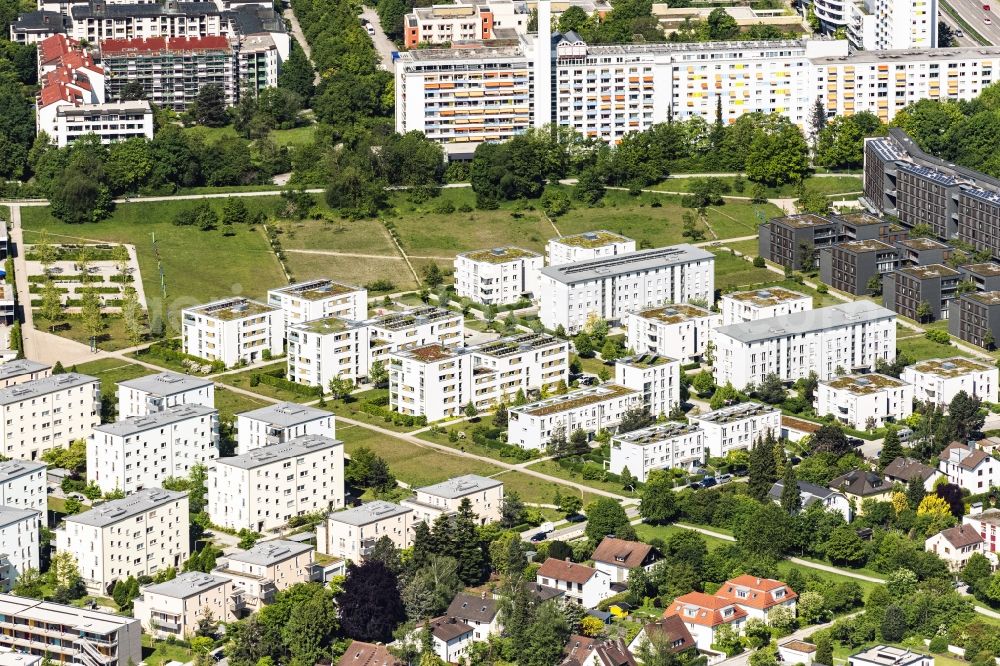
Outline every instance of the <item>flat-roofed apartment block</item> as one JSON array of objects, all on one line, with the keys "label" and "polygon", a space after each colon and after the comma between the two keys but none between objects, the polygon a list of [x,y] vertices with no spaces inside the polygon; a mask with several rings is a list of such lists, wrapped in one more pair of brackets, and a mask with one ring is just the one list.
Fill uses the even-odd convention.
[{"label": "flat-roofed apartment block", "polygon": [[625,468],[641,482],[645,482],[653,470],[682,469],[692,473],[705,459],[707,451],[705,447],[705,433],[698,425],[675,423],[665,423],[613,436],[611,440],[609,469],[612,473],[621,474]]},{"label": "flat-roofed apartment block", "polygon": [[471,504],[472,510],[482,525],[500,520],[504,494],[504,486],[501,480],[470,474],[449,479],[439,483],[414,489],[416,495],[401,502],[402,506],[413,509],[413,520],[420,520],[430,525],[441,515],[457,513],[462,502],[467,498]]},{"label": "flat-roofed apartment block", "polygon": [[680,404],[680,361],[653,353],[642,353],[632,356],[618,359],[615,364],[615,382],[620,385],[639,392],[641,396],[640,407],[646,408],[653,417],[670,414],[672,410]]},{"label": "flat-roofed apartment block", "polygon": [[498,305],[513,304],[530,295],[537,296],[539,272],[544,264],[543,257],[538,253],[516,247],[500,247],[495,249],[473,251],[458,254],[454,261],[456,294],[477,303]]},{"label": "flat-roofed apartment block", "polygon": [[214,523],[235,530],[248,529],[257,533],[284,527],[292,517],[344,507],[344,454],[342,442],[325,436],[310,435],[296,438],[286,442],[262,447],[240,455],[216,459],[208,467],[207,490],[207,511]]},{"label": "flat-roofed apartment block", "polygon": [[526,449],[544,449],[555,435],[563,435],[568,439],[575,430],[581,430],[589,435],[593,435],[602,430],[614,431],[627,411],[642,406],[642,394],[638,391],[616,384],[608,383],[556,396],[525,405],[509,409],[508,442]]},{"label": "flat-roofed apartment block", "polygon": [[733,450],[749,450],[758,438],[765,437],[770,431],[776,439],[781,435],[781,412],[777,408],[757,402],[748,402],[721,408],[701,415],[690,417],[691,423],[704,431],[704,444],[706,457],[723,457]]},{"label": "flat-roofed apartment block", "polygon": [[879,240],[891,244],[908,238],[909,230],[905,227],[888,219],[879,217],[865,212],[837,214],[835,217],[839,224],[840,241],[871,240]]},{"label": "flat-roofed apartment block", "polygon": [[684,244],[628,253],[565,265],[544,267],[540,274],[540,318],[546,328],[554,330],[561,326],[570,334],[582,329],[589,318],[595,316],[614,322],[620,321],[628,312],[665,304],[698,301],[711,305],[714,301],[714,254],[693,246]]},{"label": "flat-roofed apartment block", "polygon": [[288,376],[293,381],[310,385],[327,387],[331,379],[338,376],[357,382],[366,377],[373,363],[378,360],[388,367],[389,355],[397,350],[439,343],[446,348],[463,344],[464,327],[461,313],[443,308],[425,306],[387,314],[360,321],[354,321],[338,317],[330,317],[288,326]]},{"label": "flat-roofed apartment block", "polygon": [[905,381],[881,374],[864,374],[843,376],[819,382],[815,402],[817,415],[833,415],[839,422],[859,430],[869,430],[872,424],[879,428],[886,423],[900,421],[912,414],[914,391],[913,386]]},{"label": "flat-roofed apartment block", "polygon": [[343,511],[331,513],[324,522],[317,527],[317,550],[321,553],[357,563],[363,562],[378,540],[383,537],[388,537],[397,548],[404,549],[412,546],[413,538],[412,528],[417,520],[411,508],[377,499]]},{"label": "flat-roofed apartment block", "polygon": [[769,375],[774,374],[783,382],[793,382],[815,371],[820,380],[834,376],[839,367],[848,372],[871,370],[878,359],[891,360],[896,356],[896,313],[868,301],[855,301],[809,311],[799,312],[770,319],[715,328],[712,335],[715,346],[714,376],[719,386],[729,382],[737,388],[760,384]]},{"label": "flat-roofed apartment block", "polygon": [[966,342],[991,350],[997,346],[997,336],[996,331],[1000,331],[1000,291],[972,292],[962,294],[952,301],[950,306],[949,333]]},{"label": "flat-roofed apartment block", "polygon": [[686,304],[671,304],[627,313],[623,319],[623,323],[627,330],[627,347],[637,352],[647,352],[687,361],[700,359],[705,353],[711,329],[722,325],[722,315],[714,313],[704,308]]},{"label": "flat-roofed apartment block", "polygon": [[[949,318],[950,302],[956,297],[958,285],[961,281],[961,274],[956,270],[941,264],[907,267],[888,274],[883,279],[883,304],[901,315],[922,322]],[[928,307],[926,313],[921,312],[923,303]]]},{"label": "flat-roofed apartment block", "polygon": [[301,404],[287,402],[274,404],[254,410],[236,414],[237,444],[239,452],[244,453],[266,446],[285,443],[302,436],[321,436],[335,438],[335,418],[330,412]]},{"label": "flat-roofed apartment block", "polygon": [[770,287],[765,289],[753,290],[723,294],[721,298],[722,326],[772,318],[813,309],[813,300],[811,296],[780,287]]},{"label": "flat-roofed apartment block", "polygon": [[100,381],[93,377],[76,373],[65,373],[28,381],[0,390],[0,421],[3,425],[2,453],[5,457],[26,460],[37,460],[46,451],[56,448],[65,448],[73,441],[86,438],[100,422]]},{"label": "flat-roofed apartment block", "polygon": [[238,550],[226,556],[213,571],[213,575],[224,577],[232,581],[237,616],[242,616],[255,612],[274,601],[276,594],[296,584],[314,581],[314,547],[308,544],[279,539],[259,542],[247,550]]},{"label": "flat-roofed apartment block", "polygon": [[930,666],[935,663],[934,657],[905,649],[883,645],[878,645],[866,650],[855,654],[848,657],[848,666]]},{"label": "flat-roofed apartment block", "polygon": [[212,361],[220,361],[228,368],[242,361],[251,364],[263,359],[265,350],[275,357],[283,353],[284,323],[284,314],[281,309],[242,297],[233,297],[182,310],[183,325],[182,329],[183,349],[184,353]]},{"label": "flat-roofed apartment block", "polygon": [[162,36],[179,37],[202,37],[222,34],[222,22],[221,13],[214,2],[179,2],[171,0],[162,4],[158,3],[125,4],[100,0],[92,0],[69,8],[71,23],[70,36],[93,44],[112,39],[120,40]]},{"label": "flat-roofed apartment block", "polygon": [[797,269],[802,269],[804,260],[811,265],[813,251],[836,243],[840,237],[839,224],[834,218],[810,213],[773,218],[759,227],[759,255],[772,262]]},{"label": "flat-roofed apartment block", "polygon": [[946,408],[960,391],[964,391],[967,395],[977,397],[983,401],[994,403],[1000,401],[998,394],[998,382],[1000,382],[1000,370],[993,364],[989,364],[982,361],[960,357],[953,357],[945,359],[929,359],[904,367],[900,378],[914,386],[914,399],[922,403],[930,403]]},{"label": "flat-roofed apartment block", "polygon": [[597,230],[550,239],[546,245],[547,264],[552,266],[573,263],[633,252],[637,249],[635,240],[606,230]]},{"label": "flat-roofed apartment block", "polygon": [[13,588],[19,576],[29,568],[38,570],[40,565],[40,525],[43,514],[34,509],[15,508],[8,506],[0,506],[0,590],[7,592]]},{"label": "flat-roofed apartment block", "polygon": [[898,251],[899,263],[900,267],[913,266],[921,266],[935,264],[944,264],[952,256],[953,248],[939,241],[928,238],[910,238],[896,241],[895,245]]},{"label": "flat-roofed apartment block", "polygon": [[874,277],[881,289],[882,276],[898,268],[898,250],[893,246],[878,240],[859,240],[842,242],[821,250],[819,254],[820,279],[826,284],[838,290],[857,296],[871,293],[869,283]]},{"label": "flat-roofed apartment block", "polygon": [[217,458],[219,454],[219,414],[216,409],[193,404],[172,407],[144,416],[137,416],[97,426],[87,440],[87,477],[106,494],[119,490],[127,494],[149,487],[160,487],[167,478],[187,478],[193,467]]},{"label": "flat-roofed apartment block", "polygon": [[141,622],[143,630],[160,639],[171,637],[183,638],[195,635],[199,621],[205,618],[224,623],[235,620],[239,617],[236,612],[237,603],[233,593],[233,582],[228,578],[195,571],[182,573],[172,580],[143,587],[134,602],[133,616]]},{"label": "flat-roofed apartment block", "polygon": [[214,408],[214,382],[207,379],[170,372],[162,372],[119,382],[117,391],[119,420],[150,415],[165,409],[185,405],[194,405]]},{"label": "flat-roofed apartment block", "polygon": [[139,620],[99,610],[54,603],[5,594],[0,596],[0,646],[60,663],[73,663],[85,666],[127,666],[142,662],[141,629]]},{"label": "flat-roofed apartment block", "polygon": [[[983,292],[1000,290],[1000,264],[992,263],[978,263],[976,264],[968,264],[960,266],[956,269],[962,274],[962,280],[970,282],[974,285],[976,291]],[[0,366],[1,373],[3,366]]]},{"label": "flat-roofed apartment block", "polygon": [[317,279],[298,283],[268,291],[268,304],[283,310],[286,325],[290,326],[297,323],[334,316],[354,320],[364,320],[368,316],[367,289],[326,279]]},{"label": "flat-roofed apartment block", "polygon": [[39,512],[44,515],[47,508],[47,489],[46,464],[31,462],[20,460],[9,460],[0,463],[0,505],[16,508],[31,509]]},{"label": "flat-roofed apartment block", "polygon": [[151,576],[170,567],[179,568],[189,558],[189,504],[187,493],[156,488],[138,491],[123,499],[109,501],[92,510],[65,517],[65,526],[55,531],[57,551],[68,551],[76,558],[83,581],[90,591],[108,596],[114,583],[129,577]]}]

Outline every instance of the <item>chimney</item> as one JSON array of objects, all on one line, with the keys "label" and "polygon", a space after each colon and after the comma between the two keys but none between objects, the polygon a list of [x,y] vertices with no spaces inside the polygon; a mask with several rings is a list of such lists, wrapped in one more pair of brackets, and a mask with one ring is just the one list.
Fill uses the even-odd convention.
[{"label": "chimney", "polygon": [[970,514],[978,514],[982,512],[983,506],[983,502],[975,502],[970,505]]}]

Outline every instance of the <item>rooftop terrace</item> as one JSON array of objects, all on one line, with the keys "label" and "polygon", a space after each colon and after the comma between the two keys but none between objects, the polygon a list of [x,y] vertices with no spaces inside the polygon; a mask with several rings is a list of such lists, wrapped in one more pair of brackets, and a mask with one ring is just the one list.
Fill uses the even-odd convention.
[{"label": "rooftop terrace", "polygon": [[777,305],[784,302],[798,300],[811,297],[804,294],[780,287],[770,287],[765,289],[744,291],[725,294],[723,297],[746,303],[750,303],[758,307],[765,307]]},{"label": "rooftop terrace", "polygon": [[236,320],[268,313],[278,310],[278,308],[256,301],[244,298],[230,298],[195,307],[190,311],[224,321]]},{"label": "rooftop terrace", "polygon": [[706,309],[686,304],[672,304],[653,308],[640,311],[636,314],[642,318],[651,319],[667,324],[675,324],[684,322],[689,320],[713,315],[713,313]]},{"label": "rooftop terrace", "polygon": [[855,395],[869,395],[888,388],[903,387],[906,383],[898,379],[885,375],[872,373],[860,375],[848,375],[820,382],[838,390],[845,390]]},{"label": "rooftop terrace", "polygon": [[778,217],[771,220],[772,223],[778,224],[792,228],[802,229],[819,226],[836,225],[835,221],[820,215],[810,213]]},{"label": "rooftop terrace", "polygon": [[477,353],[500,357],[504,357],[538,349],[566,344],[564,341],[544,333],[527,333],[502,338],[495,341],[483,344],[476,348]]},{"label": "rooftop terrace", "polygon": [[971,292],[963,294],[963,297],[969,298],[987,306],[1000,305],[1000,291],[991,291],[987,292]]},{"label": "rooftop terrace", "polygon": [[726,424],[760,415],[779,411],[774,407],[762,403],[754,402],[748,402],[721,408],[702,415],[694,416],[694,420],[720,424]]},{"label": "rooftop terrace", "polygon": [[611,441],[633,444],[643,446],[660,442],[692,433],[701,429],[695,424],[670,422],[649,427],[614,436]]},{"label": "rooftop terrace", "polygon": [[512,246],[510,247],[502,247],[486,250],[482,250],[467,252],[461,255],[473,261],[497,264],[504,263],[525,258],[541,257],[538,253]]},{"label": "rooftop terrace", "polygon": [[637,393],[633,390],[617,384],[609,383],[556,396],[510,410],[534,416],[544,416],[583,407],[619,397]]},{"label": "rooftop terrace", "polygon": [[676,361],[676,359],[662,355],[647,353],[643,353],[632,356],[618,359],[617,363],[638,367],[655,367]]},{"label": "rooftop terrace", "polygon": [[364,291],[361,287],[354,286],[325,279],[318,279],[291,285],[273,290],[273,292],[294,295],[312,301],[322,300],[358,291]]},{"label": "rooftop terrace", "polygon": [[981,263],[964,265],[959,267],[975,275],[986,277],[994,277],[1000,275],[1000,264],[988,263]]},{"label": "rooftop terrace", "polygon": [[925,266],[913,266],[900,269],[900,272],[921,280],[942,277],[954,277],[960,275],[959,272],[941,264],[933,264]]}]

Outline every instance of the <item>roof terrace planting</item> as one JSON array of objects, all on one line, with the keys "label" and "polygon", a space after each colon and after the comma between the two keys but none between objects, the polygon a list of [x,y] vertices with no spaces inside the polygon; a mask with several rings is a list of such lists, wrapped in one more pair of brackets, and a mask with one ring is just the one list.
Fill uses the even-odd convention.
[{"label": "roof terrace planting", "polygon": [[278,310],[278,308],[256,301],[243,298],[215,302],[198,307],[194,310],[210,317],[226,321],[236,320],[263,314]]},{"label": "roof terrace planting", "polygon": [[555,239],[558,243],[569,246],[592,249],[616,243],[628,242],[630,239],[624,236],[604,230],[600,230],[565,236]]},{"label": "roof terrace planting", "polygon": [[533,416],[544,416],[586,406],[637,392],[633,390],[616,384],[604,384],[599,386],[549,398],[517,409]]},{"label": "roof terrace planting", "polygon": [[977,372],[990,369],[990,365],[962,357],[954,357],[946,359],[929,359],[915,364],[914,369],[918,372],[932,374],[943,377],[954,377],[963,375],[972,372]]},{"label": "roof terrace planting", "polygon": [[868,395],[889,388],[896,388],[904,385],[903,381],[888,376],[874,373],[861,375],[849,375],[829,380],[825,383],[832,388],[840,390],[846,390],[855,395]]},{"label": "roof terrace planting", "polygon": [[807,295],[780,287],[770,287],[763,289],[746,291],[727,294],[725,296],[734,300],[750,303],[756,306],[761,307],[773,306],[788,301],[798,300],[803,298],[807,298]]},{"label": "roof terrace planting", "polygon": [[962,295],[965,297],[974,300],[984,305],[992,306],[993,305],[1000,305],[1000,291],[992,291],[988,292],[966,293]]},{"label": "roof terrace planting", "polygon": [[498,264],[525,258],[539,257],[540,255],[537,253],[516,247],[501,247],[487,250],[481,250],[464,253],[464,256],[473,261]]},{"label": "roof terrace planting", "polygon": [[643,310],[638,313],[641,318],[653,319],[666,324],[676,324],[696,318],[711,316],[711,312],[702,308],[686,304],[672,304]]}]

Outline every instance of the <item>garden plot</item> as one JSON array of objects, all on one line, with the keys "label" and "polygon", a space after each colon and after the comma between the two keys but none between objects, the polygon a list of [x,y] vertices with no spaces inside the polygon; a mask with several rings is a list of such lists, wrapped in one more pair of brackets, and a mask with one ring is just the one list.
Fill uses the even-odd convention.
[{"label": "garden plot", "polygon": [[46,283],[51,280],[60,295],[62,305],[67,313],[79,312],[84,294],[91,290],[99,296],[105,313],[119,313],[126,286],[136,289],[139,303],[145,306],[145,295],[134,246],[128,245],[106,244],[48,244],[26,246],[26,263],[32,306],[40,307]]}]

